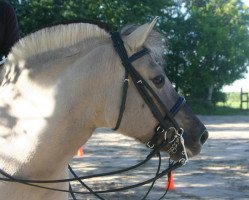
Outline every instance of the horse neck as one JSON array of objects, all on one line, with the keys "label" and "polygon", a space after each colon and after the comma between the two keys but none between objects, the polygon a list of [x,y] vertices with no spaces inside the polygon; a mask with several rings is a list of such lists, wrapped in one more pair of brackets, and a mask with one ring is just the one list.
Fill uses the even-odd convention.
[{"label": "horse neck", "polygon": [[[96,127],[103,126],[109,126],[111,120],[107,119],[106,114],[107,101],[112,97],[115,87],[120,90],[121,86],[113,84],[116,77],[123,76],[118,70],[113,68],[108,50],[111,49],[111,45],[104,45],[99,48],[93,48],[86,47],[76,54],[56,61],[49,61],[43,65],[51,65],[50,68],[41,67],[42,71],[37,71],[36,75],[34,70],[27,67],[20,74],[18,79],[15,84],[9,83],[3,89],[5,94],[8,94],[1,103],[1,117],[8,121],[4,126],[0,126],[0,130],[4,130],[3,134],[0,140],[0,155],[5,155],[0,158],[0,167],[5,169],[12,174],[19,173],[26,177],[39,178],[51,174],[61,166],[66,167],[67,163],[79,147],[87,141]],[[104,57],[107,62],[102,62]],[[115,96],[119,96],[118,94],[114,92]]]}]

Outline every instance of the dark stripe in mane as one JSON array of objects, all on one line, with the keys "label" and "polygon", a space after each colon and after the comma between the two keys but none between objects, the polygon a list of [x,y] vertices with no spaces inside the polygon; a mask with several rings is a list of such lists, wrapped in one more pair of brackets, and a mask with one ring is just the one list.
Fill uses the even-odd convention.
[{"label": "dark stripe in mane", "polygon": [[55,22],[47,25],[39,29],[40,31],[40,29],[52,27],[58,25],[66,25],[76,23],[86,23],[96,25],[100,28],[105,30],[105,31],[109,33],[109,32],[113,31],[113,28],[108,24],[97,20],[85,19],[76,19],[72,20],[66,20],[58,22]]}]

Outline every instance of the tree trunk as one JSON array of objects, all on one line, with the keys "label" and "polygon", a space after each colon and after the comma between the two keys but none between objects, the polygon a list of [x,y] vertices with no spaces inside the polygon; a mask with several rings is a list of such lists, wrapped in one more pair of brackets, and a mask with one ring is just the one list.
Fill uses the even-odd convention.
[{"label": "tree trunk", "polygon": [[213,89],[214,89],[213,85],[210,85],[208,89],[208,91],[207,100],[211,102],[212,101]]}]

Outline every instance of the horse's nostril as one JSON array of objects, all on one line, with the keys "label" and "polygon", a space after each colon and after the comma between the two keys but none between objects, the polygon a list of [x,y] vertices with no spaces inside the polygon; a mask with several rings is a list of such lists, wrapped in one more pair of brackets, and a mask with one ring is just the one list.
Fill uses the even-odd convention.
[{"label": "horse's nostril", "polygon": [[202,134],[201,138],[200,139],[201,144],[203,145],[206,141],[208,138],[208,132],[206,129]]}]

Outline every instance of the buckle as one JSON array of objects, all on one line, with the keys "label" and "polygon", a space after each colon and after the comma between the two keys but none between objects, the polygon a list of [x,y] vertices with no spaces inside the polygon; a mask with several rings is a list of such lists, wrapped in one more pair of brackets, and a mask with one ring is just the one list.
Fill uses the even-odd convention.
[{"label": "buckle", "polygon": [[176,130],[177,135],[182,136],[184,132],[183,128],[180,128],[177,132]]},{"label": "buckle", "polygon": [[187,162],[187,160],[183,158],[181,158],[178,162],[182,164],[180,165],[185,165]]},{"label": "buckle", "polygon": [[159,124],[156,129],[157,132],[159,133],[163,133],[165,131],[164,128],[162,128]]},{"label": "buckle", "polygon": [[149,141],[148,143],[147,141],[146,147],[151,148],[149,149],[153,149],[155,146],[155,144],[152,144],[151,146],[151,141]]}]

